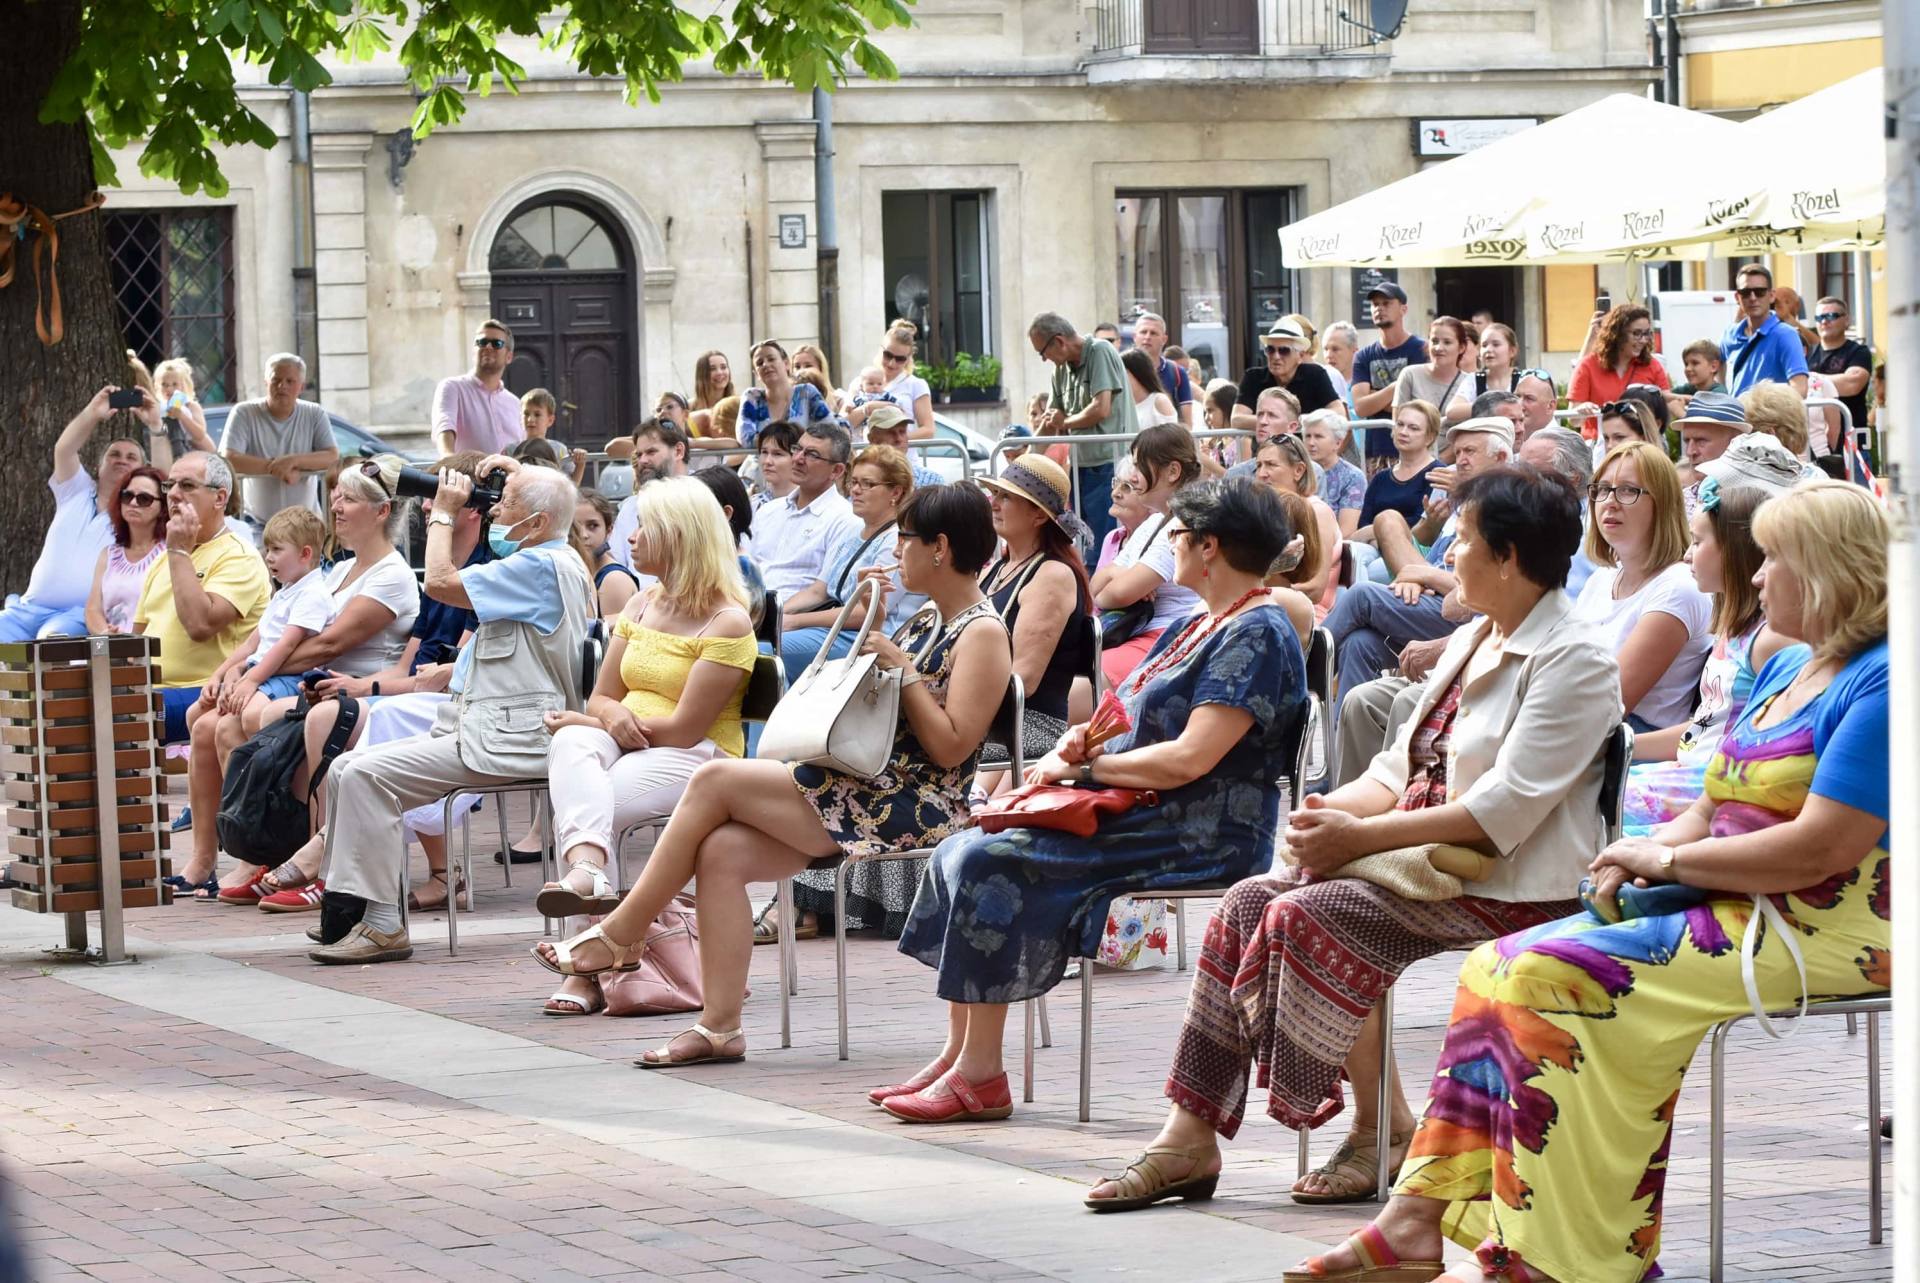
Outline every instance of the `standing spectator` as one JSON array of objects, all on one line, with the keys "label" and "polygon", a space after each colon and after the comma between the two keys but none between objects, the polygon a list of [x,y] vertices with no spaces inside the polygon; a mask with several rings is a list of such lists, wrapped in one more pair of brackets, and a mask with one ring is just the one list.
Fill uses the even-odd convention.
[{"label": "standing spectator", "polygon": [[935,435],[932,392],[927,382],[916,373],[915,362],[917,347],[918,327],[905,319],[897,319],[891,323],[883,337],[876,359],[882,371],[883,382],[877,398],[869,398],[845,412],[846,423],[856,430],[862,427],[879,403],[889,402],[898,408],[913,425],[908,435],[913,438],[929,438]]},{"label": "standing spectator", "polygon": [[442,379],[435,390],[432,413],[433,438],[442,457],[463,450],[478,450],[485,454],[502,453],[526,435],[519,401],[504,385],[504,376],[513,356],[513,336],[510,329],[495,319],[484,320],[473,340],[475,353],[472,373]]},{"label": "standing spectator", "polygon": [[174,462],[165,489],[167,497],[167,555],[148,572],[134,616],[134,632],[156,637],[161,642],[164,743],[178,743],[187,739],[186,712],[198,700],[202,685],[257,624],[271,592],[267,570],[256,552],[226,528],[222,514],[233,486],[232,473],[221,456],[195,451]]},{"label": "standing spectator", "polygon": [[1479,364],[1474,373],[1474,393],[1475,398],[1489,390],[1516,392],[1520,373],[1515,367],[1518,356],[1517,336],[1510,327],[1495,321],[1481,327],[1478,349]]},{"label": "standing spectator", "polygon": [[1282,387],[1289,391],[1303,413],[1343,404],[1326,369],[1306,358],[1312,344],[1309,336],[1286,317],[1274,323],[1262,338],[1264,357],[1262,365],[1251,366],[1244,372],[1239,384],[1240,402],[1257,402],[1260,393],[1270,387]]},{"label": "standing spectator", "polygon": [[129,633],[147,571],[164,553],[166,514],[164,491],[165,475],[155,468],[145,465],[135,468],[122,483],[109,508],[114,541],[99,555],[85,611],[86,634]]},{"label": "standing spectator", "polygon": [[1301,417],[1301,431],[1311,459],[1322,470],[1317,494],[1335,514],[1343,537],[1350,537],[1357,528],[1367,483],[1364,473],[1341,456],[1349,431],[1347,421],[1336,412],[1321,410]]},{"label": "standing spectator", "polygon": [[752,448],[761,429],[771,422],[788,421],[802,427],[839,421],[824,397],[812,384],[794,379],[786,350],[776,342],[767,339],[750,350],[750,357],[758,384],[742,394],[735,436],[740,446]]},{"label": "standing spectator", "polygon": [[1153,312],[1140,312],[1134,318],[1133,347],[1142,351],[1153,361],[1161,389],[1172,400],[1179,422],[1190,428],[1196,427],[1197,400],[1191,378],[1183,363],[1173,360],[1171,353],[1180,349],[1168,349],[1169,331],[1163,318]]},{"label": "standing spectator", "polygon": [[1776,295],[1770,270],[1757,262],[1742,266],[1736,275],[1736,293],[1743,316],[1728,329],[1721,343],[1728,391],[1737,397],[1762,380],[1791,383],[1803,399],[1806,395],[1808,367],[1804,348],[1797,330],[1783,323],[1774,311]]},{"label": "standing spectator", "polygon": [[1122,364],[1128,373],[1129,393],[1134,405],[1137,426],[1142,429],[1165,423],[1183,423],[1158,378],[1154,363],[1148,355],[1137,346],[1122,354]]},{"label": "standing spectator", "polygon": [[1523,413],[1522,423],[1516,428],[1516,443],[1523,443],[1532,433],[1554,425],[1554,414],[1558,407],[1558,395],[1556,386],[1548,372],[1537,368],[1522,371],[1515,388]]},{"label": "standing spectator", "polygon": [[1358,347],[1358,332],[1350,321],[1340,320],[1329,325],[1321,336],[1321,363],[1327,370],[1347,409],[1348,417],[1356,417],[1353,402],[1352,382]]},{"label": "standing spectator", "polygon": [[[1671,386],[1664,367],[1652,351],[1654,328],[1650,312],[1645,307],[1622,303],[1610,309],[1601,320],[1592,351],[1579,360],[1570,383],[1569,400],[1576,405],[1598,405],[1619,400],[1630,384],[1651,384],[1663,390]],[[1599,425],[1591,418],[1583,420],[1582,433],[1592,439]]]},{"label": "standing spectator", "polygon": [[1118,326],[1111,322],[1100,322],[1093,328],[1092,337],[1112,344],[1118,352],[1121,343],[1121,339]]},{"label": "standing spectator", "polygon": [[196,449],[217,453],[218,447],[209,435],[203,409],[196,397],[191,364],[182,357],[161,361],[154,369],[155,390],[167,430],[169,445],[174,458]]},{"label": "standing spectator", "polygon": [[[24,641],[59,635],[84,635],[87,631],[86,607],[91,586],[90,573],[115,537],[110,513],[126,479],[147,460],[140,446],[131,440],[113,440],[104,448],[97,477],[87,476],[79,455],[93,433],[113,415],[107,401],[118,388],[111,385],[102,388],[62,431],[54,446],[54,469],[48,483],[57,505],[25,593],[10,595],[0,616],[0,641]],[[141,417],[152,427],[158,423],[159,404],[148,393]]]},{"label": "standing spectator", "polygon": [[1725,363],[1719,345],[1711,339],[1701,339],[1687,345],[1682,354],[1683,367],[1687,382],[1672,388],[1672,398],[1680,401],[1680,408],[1684,409],[1686,399],[1699,392],[1708,391],[1723,393],[1727,391],[1724,381]]},{"label": "standing spectator", "polygon": [[691,426],[689,405],[685,397],[676,391],[668,390],[662,392],[656,402],[655,417],[671,420],[690,437],[697,435]]},{"label": "standing spectator", "polygon": [[586,449],[578,447],[569,448],[565,443],[550,437],[549,433],[557,421],[558,404],[552,393],[543,388],[535,388],[523,395],[520,400],[525,438],[513,448],[524,446],[527,442],[540,441],[551,447],[554,464],[568,473],[578,486],[583,480],[587,461]]},{"label": "standing spectator", "polygon": [[829,422],[806,426],[787,464],[795,486],[784,498],[764,504],[755,514],[755,553],[768,591],[780,602],[821,579],[827,552],[847,530],[858,530],[861,525],[839,487],[850,462],[851,442],[846,429]]},{"label": "standing spectator", "polygon": [[1833,296],[1825,296],[1818,301],[1814,316],[1820,341],[1809,357],[1810,371],[1830,376],[1840,401],[1846,406],[1853,427],[1863,427],[1867,420],[1867,388],[1873,364],[1871,348],[1846,336],[1850,319],[1845,301]]},{"label": "standing spectator", "polygon": [[1441,416],[1443,427],[1470,418],[1474,381],[1471,372],[1461,366],[1461,356],[1469,347],[1465,325],[1449,315],[1435,318],[1430,328],[1428,342],[1429,361],[1404,366],[1393,387],[1393,404],[1396,409],[1415,400],[1425,401],[1435,407]]},{"label": "standing spectator", "polygon": [[[1067,319],[1054,312],[1041,312],[1029,323],[1028,336],[1035,353],[1053,365],[1049,402],[1039,427],[1039,435],[1133,435],[1137,430],[1137,420],[1119,353],[1110,342],[1095,336],[1082,336]],[[1114,462],[1128,452],[1122,443],[1096,443],[1069,451],[1069,467],[1079,475],[1080,515],[1098,542],[1112,526],[1105,498],[1109,491]]]},{"label": "standing spectator", "polygon": [[[1393,402],[1393,390],[1401,372],[1409,365],[1428,361],[1427,343],[1407,331],[1405,323],[1408,299],[1404,289],[1395,282],[1385,281],[1371,289],[1367,296],[1372,323],[1380,331],[1380,338],[1360,351],[1354,361],[1351,379],[1354,411],[1360,418],[1383,418]],[[1379,440],[1369,440],[1367,458],[1392,458],[1392,447],[1383,434],[1374,434]]]},{"label": "standing spectator", "polygon": [[257,533],[274,514],[289,506],[322,512],[320,475],[336,465],[340,457],[326,412],[317,404],[299,399],[306,381],[306,363],[296,354],[283,353],[270,357],[266,367],[267,395],[232,407],[222,438],[220,452],[231,471],[243,479],[242,517]]},{"label": "standing spectator", "polygon": [[710,411],[724,398],[737,395],[728,358],[718,350],[708,350],[697,357],[694,373],[694,393],[690,408],[696,416],[703,411]]}]

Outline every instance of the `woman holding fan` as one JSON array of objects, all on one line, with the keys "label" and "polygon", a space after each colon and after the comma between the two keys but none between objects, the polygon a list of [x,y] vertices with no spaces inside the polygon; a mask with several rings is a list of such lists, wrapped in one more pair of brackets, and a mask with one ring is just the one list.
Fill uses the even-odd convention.
[{"label": "woman holding fan", "polygon": [[[1139,792],[1135,806],[1104,818],[1094,839],[1049,826],[961,832],[941,843],[930,861],[899,949],[938,970],[938,993],[952,1004],[944,1045],[932,1062],[908,1082],[869,1094],[874,1103],[911,1122],[945,1122],[1007,1117],[1013,1107],[1000,1056],[1007,1005],[1050,991],[1073,958],[1093,955],[1115,895],[1229,881],[1268,867],[1276,837],[1287,734],[1304,698],[1304,661],[1292,626],[1269,599],[1263,577],[1293,533],[1274,495],[1244,477],[1187,487],[1172,499],[1170,529],[1176,581],[1199,595],[1203,609],[1170,628],[1092,723],[1074,727],[1026,774],[1030,785],[1066,783]],[[1128,727],[1103,744],[1100,732]]]}]

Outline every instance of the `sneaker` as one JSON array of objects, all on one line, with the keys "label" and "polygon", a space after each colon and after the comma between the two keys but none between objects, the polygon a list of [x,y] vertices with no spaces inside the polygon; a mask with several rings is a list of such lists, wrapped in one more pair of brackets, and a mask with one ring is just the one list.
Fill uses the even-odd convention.
[{"label": "sneaker", "polygon": [[391,933],[381,932],[360,922],[337,944],[309,950],[309,958],[318,963],[330,965],[346,965],[367,964],[410,959],[413,950],[405,927]]},{"label": "sneaker", "polygon": [[325,889],[323,880],[317,880],[306,885],[266,896],[260,899],[258,907],[263,911],[273,913],[294,913],[319,911]]},{"label": "sneaker", "polygon": [[178,833],[191,829],[193,821],[190,806],[183,805],[171,823],[171,832]]}]

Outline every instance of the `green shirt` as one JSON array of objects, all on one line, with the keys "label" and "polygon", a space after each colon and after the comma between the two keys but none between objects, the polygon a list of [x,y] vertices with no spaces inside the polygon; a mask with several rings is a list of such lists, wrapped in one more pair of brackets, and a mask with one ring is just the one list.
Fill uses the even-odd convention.
[{"label": "green shirt", "polygon": [[[1083,411],[1101,391],[1113,392],[1107,419],[1088,427],[1073,430],[1072,435],[1134,434],[1137,430],[1135,411],[1125,370],[1115,346],[1105,340],[1083,335],[1081,360],[1078,364],[1056,363],[1051,382],[1050,407],[1071,416]],[[1128,452],[1123,442],[1083,446],[1073,452],[1074,459],[1082,465],[1099,465],[1115,462]]]}]

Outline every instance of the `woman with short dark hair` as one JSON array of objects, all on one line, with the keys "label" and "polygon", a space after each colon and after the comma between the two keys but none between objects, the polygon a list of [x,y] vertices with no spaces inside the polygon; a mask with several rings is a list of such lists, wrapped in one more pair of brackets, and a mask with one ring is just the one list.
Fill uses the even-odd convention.
[{"label": "woman with short dark hair", "polygon": [[1241,477],[1184,488],[1172,501],[1170,531],[1177,580],[1197,594],[1203,608],[1166,633],[1141,666],[1116,689],[1131,726],[1109,745],[1088,744],[1088,724],[1075,725],[1026,773],[1029,784],[1072,782],[1155,791],[1158,799],[1105,819],[1093,840],[1043,827],[964,832],[943,842],[932,857],[899,949],[938,971],[937,992],[952,1005],[944,1045],[932,1062],[908,1082],[875,1091],[870,1098],[898,1116],[923,1123],[1006,1117],[1012,1105],[1000,1053],[1007,1006],[1053,989],[1072,958],[1094,956],[1116,895],[1222,882],[1264,867],[1271,858],[1280,811],[1275,781],[1291,769],[1286,757],[1304,702],[1304,661],[1292,625],[1270,601],[1263,578],[1293,533],[1274,495]]},{"label": "woman with short dark hair", "polygon": [[[1381,1162],[1395,1170],[1411,1139],[1414,1119],[1394,1080],[1391,1118],[1376,1118],[1382,1068],[1376,1003],[1407,966],[1433,954],[1552,920],[1577,907],[1573,890],[1604,839],[1597,803],[1603,767],[1599,750],[1621,714],[1613,656],[1575,622],[1562,587],[1581,536],[1580,503],[1568,481],[1521,465],[1478,472],[1455,490],[1457,591],[1479,618],[1456,632],[1428,678],[1412,719],[1362,777],[1326,795],[1311,795],[1288,817],[1286,867],[1242,881],[1225,896],[1210,922],[1165,1093],[1173,1104],[1157,1138],[1125,1173],[1100,1183],[1085,1202],[1094,1211],[1127,1211],[1169,1198],[1211,1198],[1221,1167],[1218,1137],[1232,1138],[1243,1120],[1249,1070],[1258,1065],[1270,1115],[1288,1128],[1317,1127],[1342,1111],[1342,1076],[1352,1083],[1357,1111],[1349,1135],[1326,1164],[1293,1187],[1302,1203],[1354,1202],[1373,1197]],[[1419,847],[1454,847],[1473,882],[1435,870]]]}]

